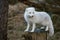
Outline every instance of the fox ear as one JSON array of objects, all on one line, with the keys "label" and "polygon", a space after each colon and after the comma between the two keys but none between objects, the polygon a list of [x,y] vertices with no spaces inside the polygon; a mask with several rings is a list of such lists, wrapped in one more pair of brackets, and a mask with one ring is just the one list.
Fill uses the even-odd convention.
[{"label": "fox ear", "polygon": [[28,11],[26,7],[25,11]]},{"label": "fox ear", "polygon": [[27,9],[24,11],[29,11]]}]

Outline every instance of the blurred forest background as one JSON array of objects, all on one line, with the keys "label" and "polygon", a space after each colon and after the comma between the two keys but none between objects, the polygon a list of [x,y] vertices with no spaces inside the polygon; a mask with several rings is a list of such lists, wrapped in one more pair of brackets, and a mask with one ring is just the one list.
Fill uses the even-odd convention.
[{"label": "blurred forest background", "polygon": [[21,35],[22,35],[24,30],[26,27],[26,23],[23,16],[24,14],[24,12],[25,8],[30,7],[35,7],[36,9],[36,11],[42,11],[49,12],[47,13],[51,16],[54,26],[55,30],[55,34],[53,38],[53,40],[60,40],[60,0],[8,0],[9,4],[9,8],[8,17],[8,27],[7,28],[8,32],[7,30],[8,36],[7,34],[8,39],[6,40],[23,40],[21,39]]}]

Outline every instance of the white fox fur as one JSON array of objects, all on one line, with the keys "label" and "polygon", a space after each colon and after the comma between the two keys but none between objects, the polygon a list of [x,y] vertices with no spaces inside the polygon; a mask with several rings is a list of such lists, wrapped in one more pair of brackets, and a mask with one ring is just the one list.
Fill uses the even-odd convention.
[{"label": "white fox fur", "polygon": [[33,7],[28,7],[30,8],[26,8],[24,15],[24,18],[27,23],[27,27],[25,31],[28,31],[30,26],[30,24],[32,24],[32,28],[31,32],[35,32],[34,31],[36,27],[36,23],[39,24],[43,25],[47,27],[46,31],[49,30],[49,36],[53,36],[54,34],[54,30],[52,21],[50,16],[45,12],[39,12],[35,11],[35,8]]}]

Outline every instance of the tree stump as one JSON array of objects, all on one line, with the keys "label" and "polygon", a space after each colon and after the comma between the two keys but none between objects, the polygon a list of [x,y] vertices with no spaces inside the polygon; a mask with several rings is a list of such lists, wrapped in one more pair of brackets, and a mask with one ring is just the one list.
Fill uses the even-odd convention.
[{"label": "tree stump", "polygon": [[47,32],[39,32],[41,33],[33,32],[24,32],[24,34],[22,34],[22,39],[25,40],[47,40]]},{"label": "tree stump", "polygon": [[0,40],[7,40],[7,24],[8,20],[7,22],[8,18],[8,6],[9,8],[8,4],[9,6],[8,0],[0,0]]}]

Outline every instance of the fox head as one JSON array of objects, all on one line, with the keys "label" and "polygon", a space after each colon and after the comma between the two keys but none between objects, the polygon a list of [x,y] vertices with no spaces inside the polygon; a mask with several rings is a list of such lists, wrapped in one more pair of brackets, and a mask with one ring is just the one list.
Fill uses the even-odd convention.
[{"label": "fox head", "polygon": [[33,7],[28,7],[30,8],[26,8],[25,13],[26,11],[27,16],[30,18],[34,17],[35,12],[35,8]]}]

